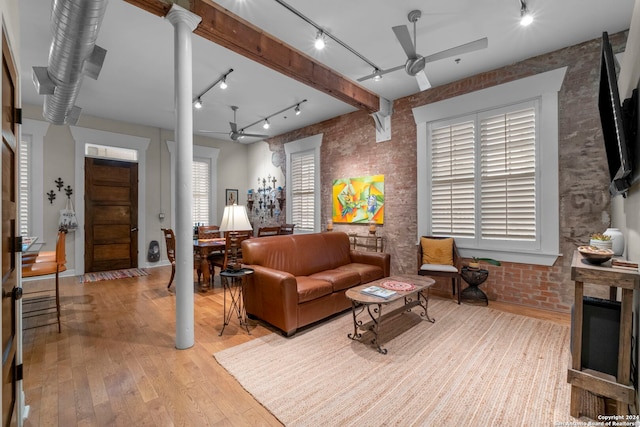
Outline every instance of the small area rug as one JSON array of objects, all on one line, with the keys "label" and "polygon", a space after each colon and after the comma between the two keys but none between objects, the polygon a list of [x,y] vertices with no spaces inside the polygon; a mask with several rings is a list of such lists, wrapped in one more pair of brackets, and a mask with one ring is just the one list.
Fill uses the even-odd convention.
[{"label": "small area rug", "polygon": [[135,277],[146,276],[150,274],[146,271],[138,268],[133,268],[129,269],[117,270],[110,271],[87,273],[83,275],[80,279],[80,283],[85,283],[119,279]]},{"label": "small area rug", "polygon": [[434,324],[422,320],[416,312],[405,313],[383,325],[386,331],[380,339],[388,354],[380,354],[371,345],[351,340],[346,335],[354,330],[351,312],[286,339],[277,332],[216,353],[214,357],[251,394],[286,426],[548,426],[570,421],[570,386],[567,382],[570,330],[568,326],[477,306],[458,305],[448,300],[431,299],[428,313],[437,320]]}]

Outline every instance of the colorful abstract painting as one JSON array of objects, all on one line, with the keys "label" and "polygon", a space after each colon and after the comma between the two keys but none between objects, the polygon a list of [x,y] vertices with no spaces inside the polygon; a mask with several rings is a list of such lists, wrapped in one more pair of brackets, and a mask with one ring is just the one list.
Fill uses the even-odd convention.
[{"label": "colorful abstract painting", "polygon": [[333,203],[332,219],[334,223],[368,223],[383,224],[384,216],[384,174],[364,177],[337,179],[333,181],[332,197]]}]

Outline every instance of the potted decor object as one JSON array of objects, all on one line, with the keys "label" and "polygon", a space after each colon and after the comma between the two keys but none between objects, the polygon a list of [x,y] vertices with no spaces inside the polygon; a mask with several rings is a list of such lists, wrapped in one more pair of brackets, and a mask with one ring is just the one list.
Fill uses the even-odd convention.
[{"label": "potted decor object", "polygon": [[591,235],[589,244],[590,246],[602,249],[612,249],[613,243],[610,236],[602,233],[595,233]]},{"label": "potted decor object", "polygon": [[472,257],[472,260],[468,263],[468,267],[472,269],[479,269],[480,265],[479,261],[484,261],[493,265],[499,266],[502,264],[498,261],[490,258],[484,258]]},{"label": "potted decor object", "polygon": [[612,247],[615,256],[622,256],[624,252],[625,246],[625,241],[624,234],[617,228],[607,228],[603,234],[610,237],[612,243]]}]

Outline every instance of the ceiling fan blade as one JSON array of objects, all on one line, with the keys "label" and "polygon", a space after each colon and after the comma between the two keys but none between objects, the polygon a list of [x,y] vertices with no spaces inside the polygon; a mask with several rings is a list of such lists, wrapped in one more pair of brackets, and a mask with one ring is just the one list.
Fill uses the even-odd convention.
[{"label": "ceiling fan blade", "polygon": [[222,134],[229,134],[229,132],[212,131],[206,130],[199,130],[196,132],[205,133]]},{"label": "ceiling fan blade", "polygon": [[424,91],[432,87],[428,79],[424,70],[421,70],[423,71],[418,72],[415,76],[421,91]]},{"label": "ceiling fan blade", "polygon": [[269,135],[259,134],[253,134],[241,132],[240,133],[239,135],[242,137],[252,137],[261,138],[265,138],[269,137]]},{"label": "ceiling fan blade", "polygon": [[415,47],[411,38],[408,27],[405,25],[400,26],[396,26],[392,28],[398,40],[405,52],[408,58],[411,59],[416,58],[417,54],[416,55]]},{"label": "ceiling fan blade", "polygon": [[382,75],[399,70],[405,68],[405,65],[399,65],[401,66],[394,67],[390,69],[385,70],[381,70],[377,72],[357,79],[359,82],[367,80],[372,78],[376,76],[377,75]]},{"label": "ceiling fan blade", "polygon": [[488,40],[486,37],[481,39],[457,46],[425,57],[425,62],[427,63],[467,53],[486,48],[488,47]]}]

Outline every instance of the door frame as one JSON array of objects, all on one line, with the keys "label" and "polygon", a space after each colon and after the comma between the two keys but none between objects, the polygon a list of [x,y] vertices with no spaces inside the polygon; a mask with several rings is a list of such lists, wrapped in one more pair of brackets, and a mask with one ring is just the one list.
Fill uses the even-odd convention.
[{"label": "door frame", "polygon": [[133,149],[138,152],[138,262],[138,268],[148,267],[145,248],[146,234],[146,155],[150,138],[139,137],[111,132],[73,126],[69,126],[70,130],[75,142],[75,208],[79,226],[75,232],[74,241],[75,250],[74,265],[76,275],[81,275],[85,273],[84,262],[84,253],[85,235],[84,231],[85,189],[84,181],[85,177],[85,168],[84,164],[85,152],[85,144],[89,143],[122,148]]}]

